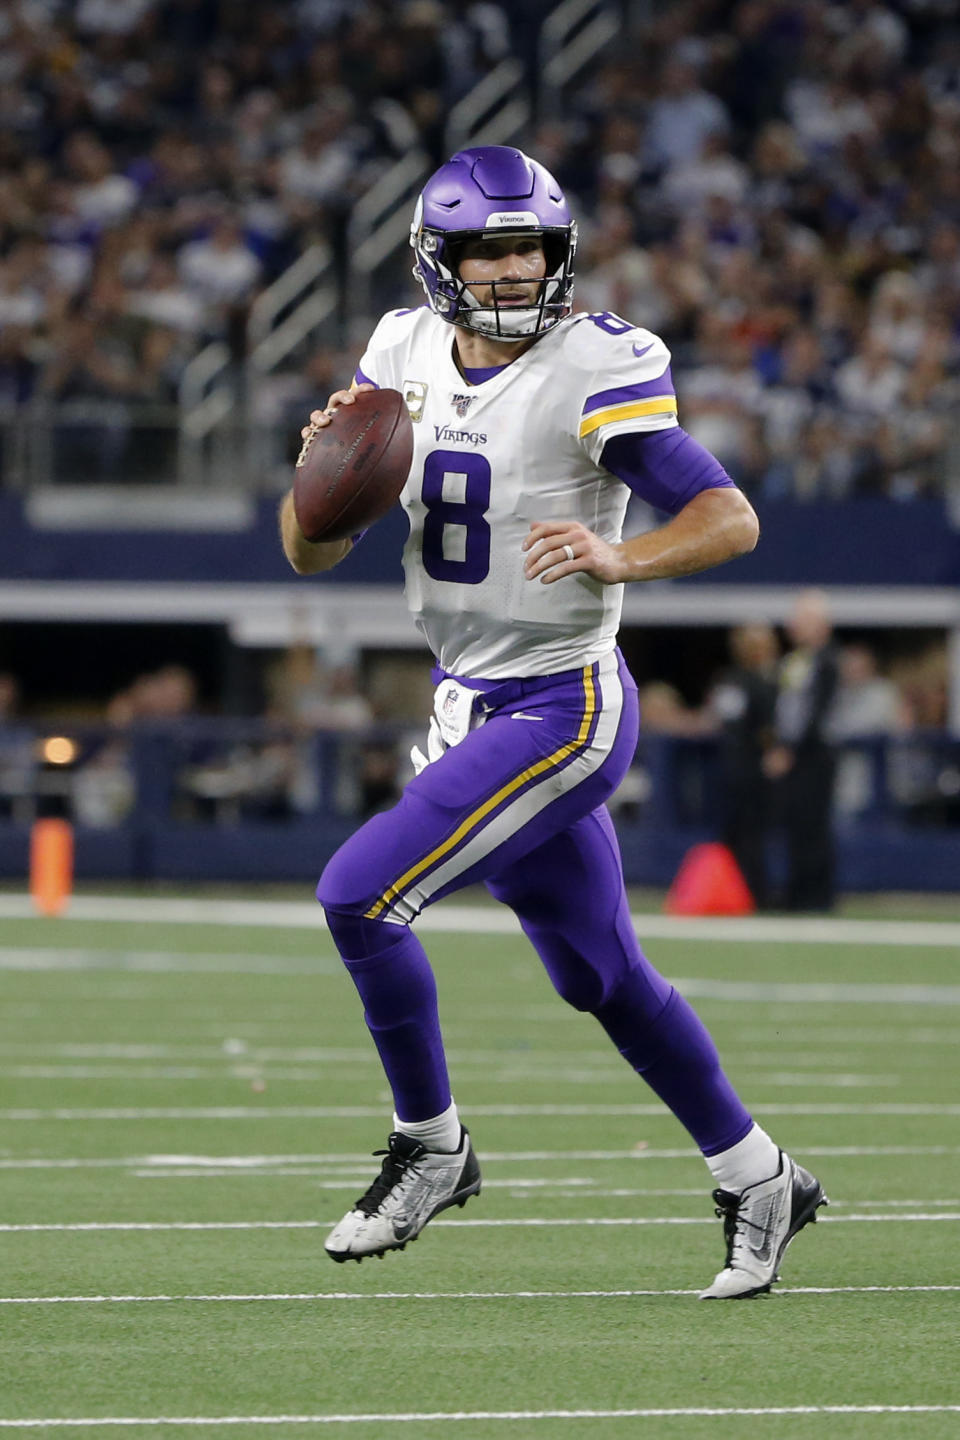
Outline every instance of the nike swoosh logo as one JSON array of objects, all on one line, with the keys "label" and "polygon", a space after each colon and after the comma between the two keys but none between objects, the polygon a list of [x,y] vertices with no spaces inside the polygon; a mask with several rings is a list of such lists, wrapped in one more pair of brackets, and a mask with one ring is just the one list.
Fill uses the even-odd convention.
[{"label": "nike swoosh logo", "polygon": [[523,720],[542,721],[543,717],[522,712],[512,712],[514,713],[509,717],[516,720]]},{"label": "nike swoosh logo", "polygon": [[399,1218],[394,1217],[392,1226],[395,1239],[400,1240],[405,1240],[410,1234],[414,1227],[414,1222],[405,1217]]},{"label": "nike swoosh logo", "polygon": [[639,348],[634,342],[633,347],[633,352],[636,357],[641,357],[649,351],[652,347],[654,342],[650,342],[645,347]]},{"label": "nike swoosh logo", "polygon": [[760,1246],[750,1245],[750,1249],[758,1261],[763,1264],[768,1264],[772,1256],[772,1249],[773,1227],[775,1218],[776,1206],[775,1201],[771,1201],[767,1207],[766,1213],[757,1223],[764,1229],[763,1241]]}]

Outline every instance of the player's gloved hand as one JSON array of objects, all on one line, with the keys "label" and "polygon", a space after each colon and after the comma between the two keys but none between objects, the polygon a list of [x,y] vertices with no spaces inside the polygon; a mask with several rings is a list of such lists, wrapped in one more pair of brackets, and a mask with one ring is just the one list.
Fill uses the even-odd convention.
[{"label": "player's gloved hand", "polygon": [[419,775],[425,767],[439,759],[445,752],[447,747],[442,738],[438,723],[433,715],[430,719],[427,740],[427,753],[426,757],[418,746],[413,746],[410,752],[411,761],[414,767],[415,775]]},{"label": "player's gloved hand", "polygon": [[580,522],[558,520],[532,523],[522,548],[525,553],[524,573],[527,580],[538,579],[546,585],[573,573],[583,573],[605,584],[620,583],[626,578],[624,560],[619,546],[610,545]]},{"label": "player's gloved hand", "polygon": [[357,386],[353,389],[344,389],[334,392],[329,399],[326,406],[323,410],[315,410],[311,412],[308,424],[301,429],[301,437],[305,439],[310,438],[319,430],[330,424],[334,411],[342,405],[349,405],[355,403],[357,392],[374,390],[378,387],[365,383]]}]

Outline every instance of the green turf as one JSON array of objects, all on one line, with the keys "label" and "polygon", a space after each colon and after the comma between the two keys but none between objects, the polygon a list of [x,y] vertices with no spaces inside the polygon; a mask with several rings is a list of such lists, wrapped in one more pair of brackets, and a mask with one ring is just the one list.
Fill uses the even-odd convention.
[{"label": "green turf", "polygon": [[[738,1305],[702,1306],[691,1294],[575,1295],[573,1291],[695,1291],[723,1260],[719,1223],[473,1225],[467,1221],[710,1220],[709,1178],[679,1127],[607,1046],[597,1026],[557,1001],[522,938],[430,934],[457,1097],[481,1156],[486,1187],[480,1199],[431,1225],[416,1246],[378,1262],[334,1267],[322,1253],[323,1232],[373,1176],[368,1151],[383,1143],[390,1108],[352,989],[321,931],[66,921],[0,921],[0,1163],[5,1225],[321,1222],[297,1228],[1,1231],[2,1297],[163,1296],[167,1299],[0,1306],[0,1419],[68,1417],[219,1417],[661,1408],[960,1404],[955,1332],[960,1292],[912,1288],[960,1284],[956,1218],[897,1220],[897,1215],[960,1215],[960,1077],[958,1067],[960,956],[946,948],[655,941],[648,948],[664,972],[685,981],[955,987],[902,1004],[871,998],[700,997],[695,1004],[719,1042],[730,1073],[771,1133],[819,1173],[833,1201],[825,1222],[797,1238],[776,1297]],[[423,1421],[395,1426],[403,1437],[656,1437],[946,1437],[960,1434],[960,1413]],[[384,1437],[391,1425],[374,1421],[347,1425],[103,1427],[76,1434]],[[900,1292],[803,1294],[813,1287],[907,1286]],[[855,1153],[875,1147],[910,1147],[910,1155]],[[217,1295],[308,1298],[201,1299]]]}]

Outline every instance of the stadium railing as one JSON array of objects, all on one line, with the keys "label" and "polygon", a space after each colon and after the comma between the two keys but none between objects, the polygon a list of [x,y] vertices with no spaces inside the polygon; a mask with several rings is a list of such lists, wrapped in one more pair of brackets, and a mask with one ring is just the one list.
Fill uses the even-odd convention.
[{"label": "stadium railing", "polygon": [[[24,876],[29,832],[34,819],[56,813],[77,827],[79,874],[107,878],[310,878],[363,817],[393,803],[409,773],[408,746],[420,736],[408,726],[375,726],[352,732],[321,731],[256,719],[194,718],[120,728],[101,725],[39,726],[16,722],[0,727],[0,876]],[[839,745],[839,768],[835,829],[842,884],[853,889],[954,889],[960,868],[960,742],[937,730],[894,737],[865,736]],[[632,769],[610,805],[622,840],[627,877],[632,883],[667,884],[690,845],[723,833],[718,739],[649,734],[642,737]],[[774,871],[782,861],[775,825],[769,840]]]}]

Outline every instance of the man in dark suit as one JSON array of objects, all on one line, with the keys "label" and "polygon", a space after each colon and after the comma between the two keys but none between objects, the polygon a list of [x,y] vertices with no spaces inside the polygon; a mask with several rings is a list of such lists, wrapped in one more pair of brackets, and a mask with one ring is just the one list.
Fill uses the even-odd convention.
[{"label": "man in dark suit", "polygon": [[838,682],[838,661],[832,641],[832,623],[826,598],[820,591],[805,591],[799,595],[786,627],[793,645],[779,666],[776,717],[777,744],[765,755],[764,770],[769,778],[779,782],[780,812],[787,838],[788,870],[784,907],[792,911],[829,911],[836,897],[832,832],[832,806],[836,756],[827,730]]}]

